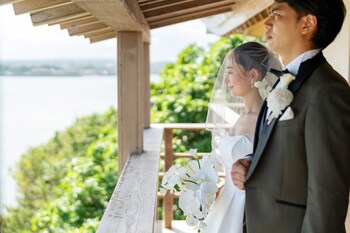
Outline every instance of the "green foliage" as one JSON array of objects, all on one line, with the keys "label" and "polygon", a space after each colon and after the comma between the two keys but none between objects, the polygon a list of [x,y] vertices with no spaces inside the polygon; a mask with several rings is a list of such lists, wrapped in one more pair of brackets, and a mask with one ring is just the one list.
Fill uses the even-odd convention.
[{"label": "green foliage", "polygon": [[91,116],[78,119],[72,126],[62,133],[57,132],[47,144],[32,148],[22,156],[15,173],[15,178],[18,184],[21,196],[17,199],[18,207],[8,209],[9,214],[5,217],[4,226],[4,231],[9,233],[18,232],[95,232],[101,217],[117,181],[117,116],[115,110],[111,109],[102,115],[95,114]]},{"label": "green foliage", "polygon": [[[202,48],[194,44],[190,45],[180,53],[176,63],[168,64],[161,73],[159,82],[151,84],[152,86],[151,90],[152,122],[159,123],[204,123],[206,119],[208,104],[210,99],[211,91],[220,67],[224,58],[228,51],[247,41],[256,40],[256,38],[236,35],[227,38],[222,38],[212,45],[208,52]],[[175,132],[173,143],[173,149],[180,152],[187,151],[191,148],[196,148],[200,151],[210,151],[210,132],[183,132],[179,130]]]},{"label": "green foliage", "polygon": [[0,232],[4,232],[2,231],[3,229],[3,218],[1,214],[0,215]]}]

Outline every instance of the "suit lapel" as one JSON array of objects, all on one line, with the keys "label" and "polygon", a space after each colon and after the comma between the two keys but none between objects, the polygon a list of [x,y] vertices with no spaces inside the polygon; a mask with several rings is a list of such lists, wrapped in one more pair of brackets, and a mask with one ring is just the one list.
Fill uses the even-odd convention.
[{"label": "suit lapel", "polygon": [[[257,128],[255,132],[254,148],[253,159],[247,175],[246,180],[248,180],[254,171],[260,159],[267,144],[275,126],[279,119],[283,114],[284,110],[278,118],[273,119],[268,126],[266,122],[264,117],[267,110],[267,105],[266,100],[259,115],[258,120]],[[296,80],[291,83],[288,88],[293,94],[295,96],[298,90],[306,79],[311,75],[314,70],[326,60],[321,52],[314,57],[302,63],[296,76]]]},{"label": "suit lapel", "polygon": [[254,143],[253,152],[255,151],[258,144],[259,138],[261,137],[261,133],[263,129],[263,123],[266,115],[267,107],[266,109],[267,104],[266,99],[263,104],[259,113],[259,115],[257,121],[256,128],[254,136]]}]

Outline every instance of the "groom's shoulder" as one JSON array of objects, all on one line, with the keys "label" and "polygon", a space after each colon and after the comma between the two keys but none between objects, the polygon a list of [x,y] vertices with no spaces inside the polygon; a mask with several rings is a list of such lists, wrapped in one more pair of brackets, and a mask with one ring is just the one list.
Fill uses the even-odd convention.
[{"label": "groom's shoulder", "polygon": [[335,70],[333,68],[326,60],[316,68],[310,76],[306,82],[304,87],[307,94],[308,98],[311,102],[318,101],[321,99],[340,98],[345,98],[350,100],[350,90],[349,85],[345,79]]},{"label": "groom's shoulder", "polygon": [[340,74],[326,61],[321,64],[321,65],[317,67],[313,73],[312,73],[310,78],[317,83],[314,84],[318,84],[321,86],[325,85],[329,87],[329,86],[336,85],[344,86],[348,88],[349,88],[349,85],[344,77]]}]

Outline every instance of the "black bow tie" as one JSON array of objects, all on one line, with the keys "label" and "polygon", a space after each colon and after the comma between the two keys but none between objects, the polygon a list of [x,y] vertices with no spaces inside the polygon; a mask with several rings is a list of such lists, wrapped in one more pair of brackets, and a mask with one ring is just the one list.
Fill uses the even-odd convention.
[{"label": "black bow tie", "polygon": [[274,69],[270,69],[270,72],[274,74],[279,77],[281,77],[283,74],[290,73],[288,69],[285,69],[281,71],[279,70]]}]

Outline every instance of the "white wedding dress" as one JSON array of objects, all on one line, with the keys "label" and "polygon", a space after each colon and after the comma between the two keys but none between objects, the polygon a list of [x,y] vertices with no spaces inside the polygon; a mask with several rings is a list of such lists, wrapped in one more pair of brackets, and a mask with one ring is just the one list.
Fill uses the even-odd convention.
[{"label": "white wedding dress", "polygon": [[209,233],[243,233],[243,222],[245,199],[245,191],[235,187],[231,179],[231,169],[232,165],[235,161],[244,157],[247,155],[252,153],[253,148],[253,144],[248,137],[241,135],[230,136],[229,133],[220,138],[218,149],[218,159],[224,164],[226,176],[225,177],[225,184],[215,202],[211,210],[205,220],[205,222],[208,226],[200,232]]}]

